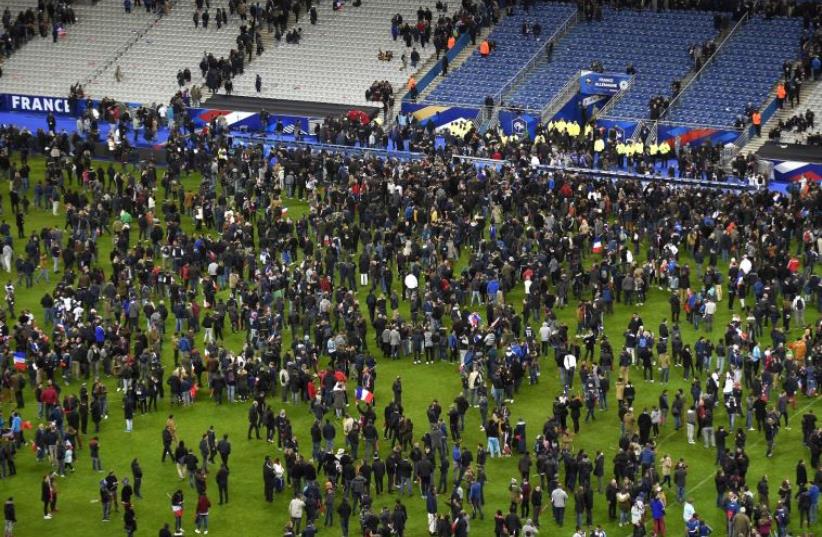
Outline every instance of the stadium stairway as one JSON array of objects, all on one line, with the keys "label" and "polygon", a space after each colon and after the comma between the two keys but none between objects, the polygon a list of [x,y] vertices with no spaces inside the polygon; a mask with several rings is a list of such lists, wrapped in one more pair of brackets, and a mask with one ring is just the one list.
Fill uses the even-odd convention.
[{"label": "stadium stairway", "polygon": [[[487,58],[482,58],[474,46],[473,52],[460,68],[434,88],[428,97],[428,101],[432,102],[482,105],[487,96],[499,96],[520,73],[542,50],[545,43],[554,33],[572,23],[576,15],[576,8],[571,4],[558,2],[554,3],[537,3],[532,11],[527,14],[520,8],[496,25],[488,36],[489,40],[496,42],[496,47]],[[522,24],[539,22],[542,28],[539,39],[522,36]]]},{"label": "stadium stairway", "polygon": [[716,35],[713,25],[713,14],[709,12],[693,11],[642,12],[605,8],[602,21],[581,21],[556,43],[551,59],[545,58],[512,90],[506,102],[519,107],[544,109],[578,71],[590,68],[593,61],[601,61],[606,72],[624,72],[627,65],[633,64],[638,72],[632,86],[615,106],[614,116],[641,118],[648,116],[648,100],[655,95],[669,95],[672,82],[685,76],[693,67],[687,52],[690,44],[706,41]]},{"label": "stadium stairway", "polygon": [[[489,35],[493,30],[493,26],[485,28],[482,28],[476,39],[477,45],[468,44],[456,57],[453,61],[449,63],[449,73],[453,74],[473,55],[479,43]],[[446,76],[437,76],[434,80],[419,96],[417,101],[425,101],[428,96],[443,82],[449,77]],[[428,69],[425,67],[419,71],[420,76],[424,75],[430,68],[436,65],[435,55],[431,57]],[[500,17],[500,21],[505,17],[505,13],[501,9]]]},{"label": "stadium stairway", "polygon": [[[101,0],[93,5],[73,5],[77,23],[65,26],[66,34],[53,44],[51,33],[44,39],[37,36],[13,54],[3,65],[2,92],[9,93],[62,96],[68,94],[70,86],[78,82],[85,82],[109,63],[126,47],[155,25],[161,16],[137,7],[129,14],[124,12],[122,0]],[[13,0],[2,4],[14,12],[36,6],[36,2],[29,0]],[[114,85],[113,70],[106,81]]]},{"label": "stadium stairway", "polygon": [[[176,75],[179,69],[190,68],[194,83],[201,79],[198,65],[205,50],[217,57],[227,57],[230,50],[236,47],[236,38],[239,34],[240,20],[238,15],[230,16],[227,25],[218,31],[212,19],[207,29],[195,28],[192,19],[194,5],[185,2],[172,8],[169,14],[163,17],[115,62],[113,62],[86,87],[88,91],[97,96],[107,96],[121,101],[147,103],[167,103],[178,89]],[[218,7],[228,10],[228,0],[212,0],[209,12],[213,15]],[[121,67],[124,77],[121,83],[114,82],[114,74],[117,64]]]},{"label": "stadium stairway", "polygon": [[[822,118],[822,79],[815,81],[808,81],[804,83],[800,96],[800,104],[792,109],[786,99],[783,110],[778,110],[762,127],[762,137],[752,137],[743,147],[741,151],[745,154],[756,153],[768,140],[768,132],[781,121],[785,121],[797,114],[803,114],[809,109],[814,112],[816,128],[804,133],[798,133],[794,131],[783,132],[779,140],[784,143],[803,143],[805,134],[822,130],[819,125]],[[775,90],[770,97],[775,99]]]},{"label": "stadium stairway", "polygon": [[[234,79],[235,94],[270,98],[342,103],[354,105],[380,105],[365,99],[365,92],[373,82],[387,80],[393,85],[396,99],[412,71],[409,64],[408,70],[401,70],[401,57],[404,52],[410,56],[411,49],[406,48],[401,38],[394,41],[391,37],[390,25],[392,16],[400,12],[406,21],[416,21],[416,10],[421,5],[431,9],[435,22],[438,15],[435,9],[436,0],[427,0],[413,4],[403,0],[385,0],[360,8],[349,6],[334,12],[331,1],[318,4],[318,24],[312,25],[301,17],[299,25],[302,29],[302,38],[300,44],[273,43],[268,51],[246,68],[245,74]],[[418,73],[434,53],[433,43],[424,48],[416,47],[421,56]],[[394,52],[391,62],[378,61],[377,56],[379,50]],[[262,92],[258,95],[253,83],[258,72],[263,80]]]},{"label": "stadium stairway", "polygon": [[795,59],[799,53],[799,39],[803,22],[799,18],[774,17],[769,20],[757,15],[750,18],[730,38],[696,80],[683,90],[676,102],[669,109],[665,119],[674,122],[720,127],[731,127],[738,116],[744,114],[746,103],[762,103],[772,90],[782,71],[782,63]]}]

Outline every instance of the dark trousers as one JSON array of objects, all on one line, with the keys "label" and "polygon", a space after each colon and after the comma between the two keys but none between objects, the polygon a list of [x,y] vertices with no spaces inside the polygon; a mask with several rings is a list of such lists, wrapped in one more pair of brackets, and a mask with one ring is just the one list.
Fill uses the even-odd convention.
[{"label": "dark trousers", "polygon": [[561,527],[563,526],[565,507],[553,507],[553,511],[554,517],[558,525]]}]

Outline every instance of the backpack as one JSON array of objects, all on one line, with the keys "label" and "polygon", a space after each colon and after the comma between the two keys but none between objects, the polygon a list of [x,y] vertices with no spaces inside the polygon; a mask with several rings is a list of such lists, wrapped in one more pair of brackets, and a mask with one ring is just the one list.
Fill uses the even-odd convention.
[{"label": "backpack", "polygon": [[802,297],[798,297],[795,304],[795,310],[800,311],[804,310],[804,300]]}]

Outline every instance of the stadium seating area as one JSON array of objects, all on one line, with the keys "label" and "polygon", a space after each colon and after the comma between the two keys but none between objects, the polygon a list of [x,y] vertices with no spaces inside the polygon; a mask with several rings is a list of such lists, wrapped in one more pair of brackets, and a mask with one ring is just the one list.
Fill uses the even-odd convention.
[{"label": "stadium seating area", "polygon": [[581,21],[556,45],[551,62],[546,61],[537,67],[527,79],[517,87],[508,101],[515,106],[537,109],[544,107],[576,71],[590,68],[593,61],[601,62],[606,72],[624,72],[630,63],[638,70],[634,84],[612,111],[613,115],[628,117],[648,117],[648,100],[655,95],[668,95],[673,81],[685,75],[692,66],[687,50],[690,44],[707,40],[716,33],[713,27],[713,14],[708,12],[690,11],[652,12],[618,11],[607,8],[603,10],[603,20],[590,22]]},{"label": "stadium seating area", "polygon": [[[382,0],[357,8],[349,5],[338,11],[332,10],[332,2],[321,2],[317,5],[318,22],[315,26],[301,19],[302,39],[299,45],[287,45],[283,43],[265,54],[246,69],[245,74],[234,79],[235,95],[257,95],[254,85],[256,74],[260,74],[263,81],[263,90],[259,97],[343,103],[360,105],[369,104],[365,97],[365,91],[375,80],[391,82],[396,91],[405,84],[411,68],[402,72],[400,58],[403,53],[411,54],[401,39],[391,40],[391,17],[400,12],[406,21],[416,22],[416,10],[421,6],[430,8],[434,16],[433,25],[437,22],[436,0],[411,3],[405,0]],[[425,48],[417,47],[422,65],[435,51],[432,43]],[[393,60],[389,62],[378,61],[378,50],[393,51]],[[459,3],[455,1],[453,7],[457,8]]]},{"label": "stadium seating area", "polygon": [[777,17],[770,20],[757,16],[750,20],[736,32],[719,52],[713,62],[706,67],[699,79],[689,86],[669,112],[667,119],[671,121],[718,126],[731,126],[739,115],[743,114],[748,103],[757,106],[763,103],[781,74],[783,62],[796,58],[799,51],[799,38],[802,27],[802,19]]},{"label": "stadium seating area", "polygon": [[[498,94],[521,68],[525,66],[548,38],[572,16],[576,9],[573,5],[560,3],[537,4],[528,15],[520,10],[502,20],[490,34],[487,39],[496,43],[496,49],[486,58],[481,57],[476,50],[457,71],[451,74],[434,89],[427,100],[434,102],[449,102],[471,104],[482,104],[486,96]],[[522,26],[524,22],[533,23],[538,22],[542,28],[540,40],[522,35]]]},{"label": "stadium seating area", "polygon": [[[195,28],[192,20],[193,4],[178,5],[163,17],[133,46],[117,62],[123,71],[124,79],[119,85],[113,82],[116,65],[112,64],[86,88],[86,92],[99,97],[104,95],[119,100],[144,103],[159,102],[166,103],[178,89],[176,74],[179,69],[188,67],[195,79],[199,79],[199,63],[205,51],[227,56],[229,51],[236,46],[236,38],[239,32],[240,19],[236,15],[230,18],[227,27],[218,30],[213,23],[207,29]],[[218,7],[228,9],[228,0],[211,0],[211,10],[215,11]]]},{"label": "stadium seating area", "polygon": [[[488,95],[503,96],[507,105],[542,110],[574,74],[598,61],[606,72],[623,72],[631,64],[637,72],[634,84],[609,113],[613,117],[647,118],[649,100],[656,95],[670,95],[672,82],[682,79],[693,66],[688,47],[716,37],[712,11],[641,11],[604,7],[601,20],[575,22],[576,5],[563,2],[537,2],[527,14],[520,6],[501,20],[488,37],[496,46],[486,59],[476,50],[429,93],[427,102],[481,105]],[[66,95],[70,85],[83,81],[87,95],[143,103],[166,103],[179,87],[175,76],[180,69],[189,68],[196,84],[202,82],[198,65],[205,51],[224,58],[235,47],[240,20],[235,14],[221,30],[213,24],[206,29],[193,27],[191,6],[177,3],[164,17],[138,7],[126,14],[121,0],[100,0],[94,5],[75,5],[77,20],[57,42],[36,36],[3,63],[3,92],[39,95]],[[234,78],[234,93],[239,95],[360,105],[370,104],[364,92],[368,87],[386,80],[397,95],[414,68],[402,69],[401,55],[410,53],[402,39],[391,39],[391,18],[398,12],[408,21],[414,21],[418,6],[434,11],[434,24],[440,15],[433,0],[410,4],[405,0],[383,0],[360,8],[349,4],[336,11],[332,2],[318,3],[318,25],[309,24],[307,13],[298,21],[303,35],[299,45],[278,41],[262,27],[265,52],[245,65],[245,73]],[[802,18],[754,16],[731,36],[699,78],[688,86],[664,119],[674,122],[730,127],[748,105],[761,105],[779,76],[783,62],[797,57]],[[550,58],[540,52],[547,39],[571,20],[570,30],[557,41]],[[11,0],[4,3],[13,13],[33,7],[32,0]],[[435,52],[433,43],[424,48],[416,44],[422,67]],[[539,38],[523,34],[523,25],[542,27]],[[212,0],[210,9],[227,8],[229,0]],[[391,51],[393,61],[379,61],[377,51]],[[262,92],[254,88],[257,74],[262,77]],[[120,68],[124,80],[115,82],[115,70]],[[514,77],[530,66],[523,79]]]},{"label": "stadium seating area", "polygon": [[[45,38],[37,36],[3,63],[2,92],[38,95],[66,95],[71,85],[88,77],[113,57],[116,51],[139,33],[145,31],[158,16],[139,8],[128,14],[124,12],[122,0],[100,0],[96,5],[74,5],[77,23],[67,27],[65,36],[59,38],[58,43],[53,43],[51,33]],[[37,5],[32,0],[13,0],[3,2],[2,7],[8,6],[13,13]],[[113,73],[105,82],[108,88],[113,85]]]}]

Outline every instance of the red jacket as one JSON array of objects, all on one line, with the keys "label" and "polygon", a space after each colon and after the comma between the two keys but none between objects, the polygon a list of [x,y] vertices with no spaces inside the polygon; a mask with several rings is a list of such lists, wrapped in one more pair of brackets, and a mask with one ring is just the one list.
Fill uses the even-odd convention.
[{"label": "red jacket", "polygon": [[53,386],[49,386],[41,392],[41,399],[43,403],[49,404],[53,405],[58,403],[58,396],[57,392]]},{"label": "red jacket", "polygon": [[198,500],[197,505],[197,514],[204,515],[208,514],[211,503],[207,496],[201,495]]}]

